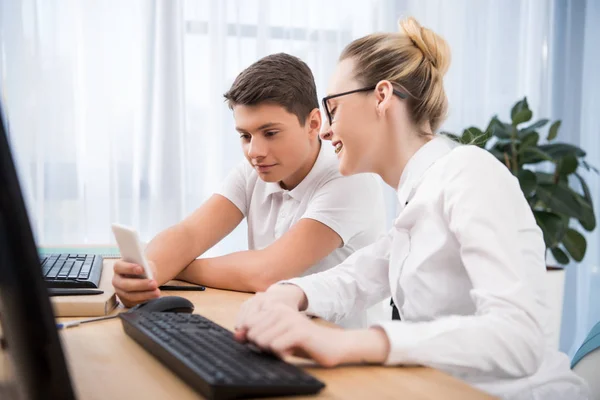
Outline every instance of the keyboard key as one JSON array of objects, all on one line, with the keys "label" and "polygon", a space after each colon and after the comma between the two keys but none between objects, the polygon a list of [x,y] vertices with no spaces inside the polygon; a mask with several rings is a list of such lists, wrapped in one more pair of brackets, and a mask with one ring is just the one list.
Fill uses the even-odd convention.
[{"label": "keyboard key", "polygon": [[48,259],[43,264],[43,274],[45,277],[55,264],[56,262],[56,260]]},{"label": "keyboard key", "polygon": [[59,274],[58,273],[58,278],[61,279],[65,279],[67,278],[72,267],[73,267],[74,261],[70,260],[66,261]]},{"label": "keyboard key", "polygon": [[69,273],[68,278],[71,279],[77,279],[79,275],[81,268],[82,270],[83,261],[76,261],[73,266]]},{"label": "keyboard key", "polygon": [[88,279],[91,271],[90,266],[85,266],[85,263],[79,274],[79,279]]},{"label": "keyboard key", "polygon": [[54,265],[52,269],[50,270],[46,276],[47,279],[55,279],[60,271],[63,265],[64,265],[64,261],[57,261]]}]

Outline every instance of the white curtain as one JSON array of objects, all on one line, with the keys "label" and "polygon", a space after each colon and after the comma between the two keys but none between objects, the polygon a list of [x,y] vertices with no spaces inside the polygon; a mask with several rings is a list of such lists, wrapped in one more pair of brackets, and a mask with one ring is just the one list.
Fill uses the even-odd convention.
[{"label": "white curtain", "polygon": [[[217,189],[228,172],[242,157],[238,136],[234,129],[232,116],[222,97],[240,71],[262,56],[282,51],[299,56],[312,68],[322,94],[340,51],[351,39],[377,29],[381,1],[330,1],[323,4],[318,1],[179,0],[131,1],[24,0],[1,2],[1,81],[11,127],[11,141],[18,164],[38,242],[45,244],[100,243],[112,242],[109,223],[117,221],[137,227],[145,240],[189,214]],[[245,247],[245,229],[244,225],[212,252],[231,251]]]},{"label": "white curtain", "polygon": [[[39,244],[111,243],[110,223],[117,221],[137,227],[145,241],[162,229],[184,218],[217,189],[227,173],[242,157],[230,110],[225,106],[222,96],[242,69],[266,54],[283,51],[302,57],[314,71],[319,95],[323,96],[340,51],[352,39],[374,31],[396,31],[398,18],[412,15],[448,39],[453,60],[445,81],[450,103],[450,115],[442,130],[457,132],[471,125],[485,127],[493,114],[507,120],[511,104],[526,95],[536,118],[564,119],[560,139],[579,144],[588,150],[590,162],[599,166],[598,120],[600,83],[597,45],[600,41],[598,0],[579,1],[555,0],[334,0],[330,1],[254,0],[26,0],[0,2],[0,83],[11,126],[11,141]],[[561,349],[572,353],[599,314],[600,286],[598,234],[589,235],[588,255],[580,265],[569,265]],[[245,248],[245,229],[243,225],[212,252],[219,253]],[[395,215],[395,195],[386,189],[390,218]],[[592,175],[588,179],[596,201],[600,195],[598,179]]]}]

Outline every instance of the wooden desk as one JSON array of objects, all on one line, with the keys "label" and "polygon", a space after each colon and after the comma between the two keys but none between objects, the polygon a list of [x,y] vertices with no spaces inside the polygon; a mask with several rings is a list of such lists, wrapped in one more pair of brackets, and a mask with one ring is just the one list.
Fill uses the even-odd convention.
[{"label": "wooden desk", "polygon": [[[70,371],[79,399],[145,399],[197,399],[202,398],[123,332],[120,320],[116,319],[84,325],[60,332],[68,360]],[[491,399],[492,397],[475,389],[464,383],[436,370],[427,368],[381,367],[368,366],[360,367],[340,367],[332,369],[319,368],[309,363],[302,362],[310,373],[326,383],[326,388],[316,397],[310,396],[301,398],[310,399],[322,398],[327,399],[444,399],[448,400]],[[176,295],[189,298],[195,305],[197,312],[229,329],[233,328],[238,309],[242,302],[251,295],[247,294],[211,289],[204,292],[162,292],[166,295]]]}]

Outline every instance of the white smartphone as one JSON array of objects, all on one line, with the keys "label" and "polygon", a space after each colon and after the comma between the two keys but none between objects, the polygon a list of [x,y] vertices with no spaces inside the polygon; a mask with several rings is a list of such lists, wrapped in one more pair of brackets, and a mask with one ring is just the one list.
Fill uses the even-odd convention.
[{"label": "white smartphone", "polygon": [[121,257],[124,261],[137,264],[143,267],[144,271],[144,278],[154,279],[153,274],[144,255],[143,248],[140,242],[138,233],[134,228],[114,223],[111,226],[120,251]]}]

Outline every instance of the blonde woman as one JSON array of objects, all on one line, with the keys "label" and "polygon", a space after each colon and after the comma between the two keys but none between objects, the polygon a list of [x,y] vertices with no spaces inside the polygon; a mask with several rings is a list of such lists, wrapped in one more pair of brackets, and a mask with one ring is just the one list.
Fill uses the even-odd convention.
[{"label": "blonde woman", "polygon": [[[397,191],[401,210],[389,233],[330,270],[277,284],[243,304],[236,327],[236,337],[283,356],[290,354],[309,356],[324,366],[361,362],[391,365],[424,365],[444,370],[492,394],[511,399],[587,399],[587,386],[570,371],[568,358],[546,344],[551,334],[544,297],[545,249],[543,238],[515,177],[488,152],[473,146],[460,146],[435,133],[446,116],[447,102],[442,80],[450,62],[449,48],[443,39],[411,18],[401,22],[401,33],[374,34],[353,41],[343,52],[323,103],[326,119],[320,137],[333,142],[343,176],[372,171]],[[343,330],[316,324],[299,311],[336,322],[358,309],[365,309],[391,295],[397,307],[397,318],[379,323],[366,330]]]}]

